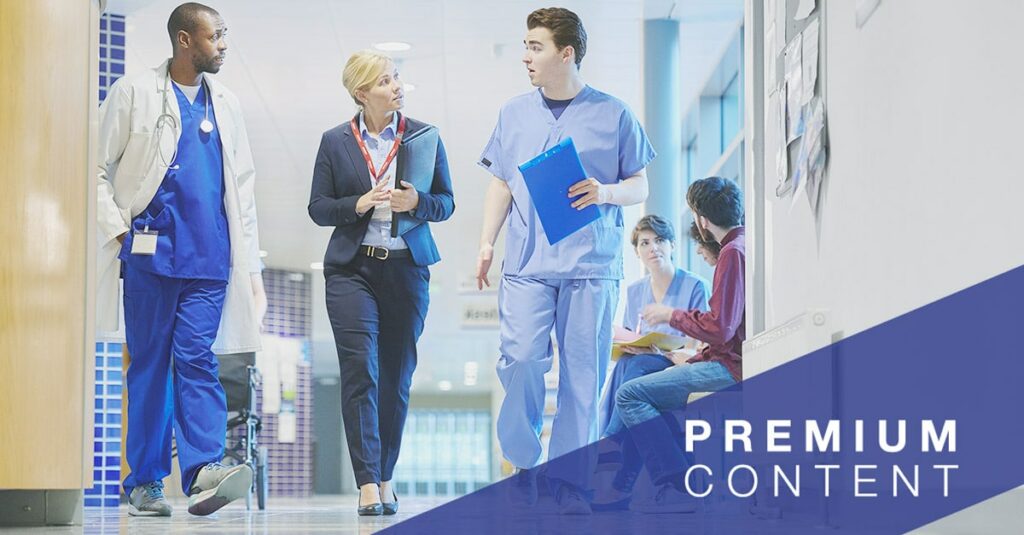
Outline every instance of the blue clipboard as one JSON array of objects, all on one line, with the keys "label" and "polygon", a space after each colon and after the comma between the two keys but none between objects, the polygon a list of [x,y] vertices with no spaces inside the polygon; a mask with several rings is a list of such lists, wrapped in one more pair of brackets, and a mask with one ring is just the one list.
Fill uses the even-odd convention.
[{"label": "blue clipboard", "polygon": [[600,211],[596,205],[592,205],[582,210],[578,210],[570,205],[575,200],[568,197],[569,188],[574,184],[587,178],[580,159],[571,138],[567,138],[552,148],[519,166],[531,198],[536,209],[549,244],[553,245],[592,222],[600,218]]}]

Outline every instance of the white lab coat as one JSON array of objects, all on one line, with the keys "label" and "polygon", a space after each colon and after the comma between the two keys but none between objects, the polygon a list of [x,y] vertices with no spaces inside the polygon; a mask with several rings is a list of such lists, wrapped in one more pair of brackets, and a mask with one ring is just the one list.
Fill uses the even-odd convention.
[{"label": "white lab coat", "polygon": [[[98,169],[97,250],[97,330],[116,331],[118,327],[120,262],[117,258],[121,248],[116,237],[129,230],[131,221],[151,203],[165,175],[180,134],[181,118],[173,88],[167,79],[169,59],[158,67],[120,79],[112,86],[100,109]],[[254,165],[239,102],[233,94],[210,77],[206,77],[221,136],[225,187],[224,201],[229,229],[231,267],[221,322],[212,350],[219,354],[258,351],[260,347],[257,315],[250,273],[261,272],[254,192]],[[165,111],[174,117],[177,128],[164,128],[158,140],[156,129],[158,119]],[[161,148],[166,162],[157,153]]]}]

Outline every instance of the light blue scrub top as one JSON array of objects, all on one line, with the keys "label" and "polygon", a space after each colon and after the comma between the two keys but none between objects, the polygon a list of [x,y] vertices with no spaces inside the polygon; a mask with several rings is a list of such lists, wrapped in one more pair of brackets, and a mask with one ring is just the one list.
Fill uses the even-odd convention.
[{"label": "light blue scrub top", "polygon": [[[675,309],[690,310],[694,309],[705,311],[709,309],[709,296],[708,283],[703,279],[685,270],[677,268],[674,276],[662,300],[661,304],[669,306]],[[647,276],[631,284],[627,289],[627,298],[622,327],[641,334],[652,332],[657,332],[679,336],[681,333],[666,323],[653,326],[646,324],[639,318],[644,307],[655,302],[651,284],[651,275]]]},{"label": "light blue scrub top", "polygon": [[643,170],[655,158],[655,152],[642,128],[624,102],[586,85],[556,120],[545,102],[540,89],[512,98],[501,109],[495,129],[478,163],[509,186],[512,196],[502,274],[508,276],[552,279],[622,279],[623,220],[621,207],[614,205],[599,205],[599,219],[552,246],[548,242],[518,166],[571,136],[579,153],[585,172],[605,184],[614,184]]},{"label": "light blue scrub top", "polygon": [[[203,83],[194,101],[190,103],[176,84],[172,84],[181,114],[181,134],[174,163],[179,169],[169,168],[150,205],[132,221],[132,231],[126,237],[119,258],[133,268],[168,277],[227,281],[230,267],[230,243],[224,196],[222,143],[211,98],[209,102],[209,118],[215,128],[209,133],[200,132],[200,124],[206,114],[208,87]],[[130,254],[134,232],[144,229],[146,225],[158,233],[156,254],[152,255]]]}]

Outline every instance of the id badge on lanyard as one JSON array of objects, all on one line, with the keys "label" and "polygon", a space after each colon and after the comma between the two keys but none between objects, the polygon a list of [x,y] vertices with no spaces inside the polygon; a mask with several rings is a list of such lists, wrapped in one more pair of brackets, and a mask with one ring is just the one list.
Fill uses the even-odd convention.
[{"label": "id badge on lanyard", "polygon": [[396,156],[406,128],[406,118],[399,113],[399,120],[398,129],[393,146],[382,164],[379,173],[375,168],[372,158],[364,142],[360,133],[356,118],[353,118],[350,123],[351,128],[358,145],[366,163],[371,177],[372,186],[378,185],[380,179],[385,173]]}]

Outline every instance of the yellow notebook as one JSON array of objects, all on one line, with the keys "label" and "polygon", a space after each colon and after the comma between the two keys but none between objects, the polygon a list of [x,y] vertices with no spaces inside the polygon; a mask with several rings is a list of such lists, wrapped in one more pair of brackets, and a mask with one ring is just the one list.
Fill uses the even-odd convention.
[{"label": "yellow notebook", "polygon": [[654,346],[664,351],[674,351],[684,347],[687,340],[684,336],[671,335],[658,332],[651,332],[642,336],[621,327],[615,326],[614,330],[612,351],[611,358],[614,361],[618,360],[626,352],[621,348],[626,347],[647,348]]}]

